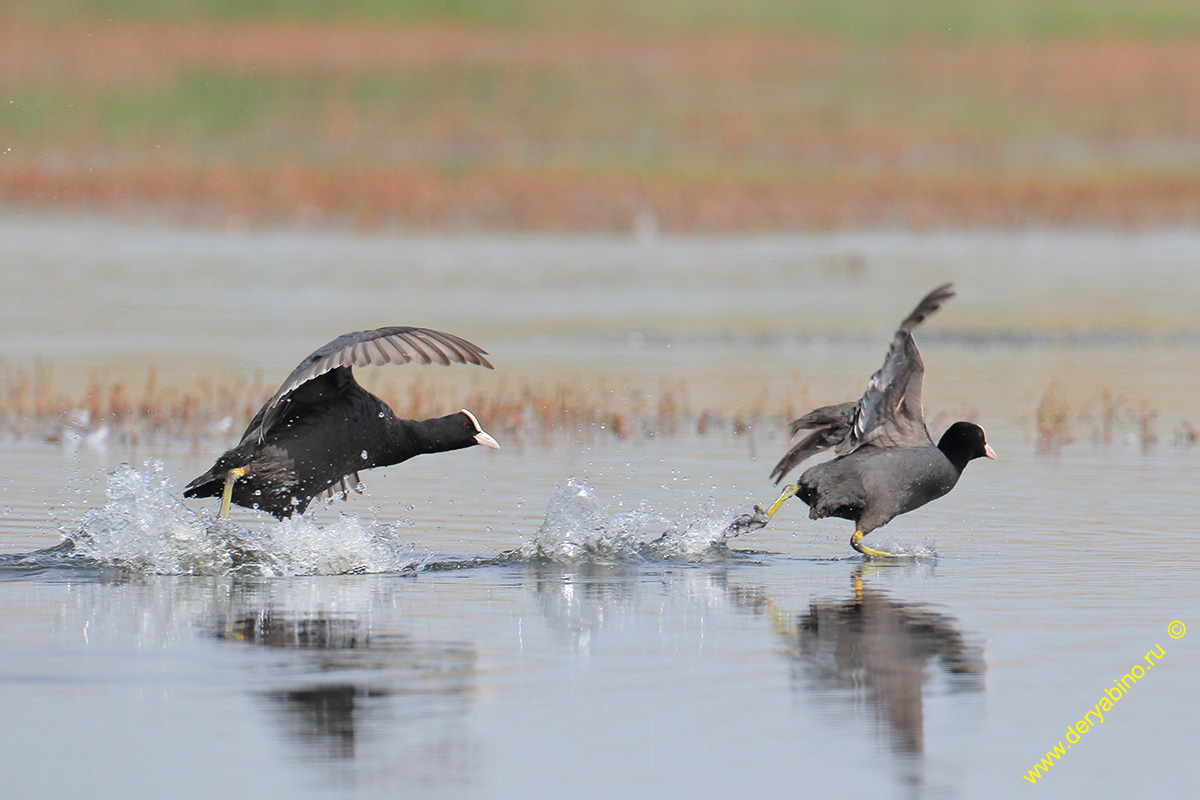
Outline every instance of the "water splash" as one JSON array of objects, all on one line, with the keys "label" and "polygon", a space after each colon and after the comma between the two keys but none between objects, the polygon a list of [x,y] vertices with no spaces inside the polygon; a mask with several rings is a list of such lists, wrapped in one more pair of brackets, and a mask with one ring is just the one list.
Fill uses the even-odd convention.
[{"label": "water splash", "polygon": [[400,539],[395,526],[381,523],[366,523],[346,513],[333,522],[321,525],[306,515],[245,525],[217,518],[209,512],[197,513],[184,505],[160,461],[149,460],[144,471],[125,464],[109,474],[106,506],[88,511],[75,531],[65,531],[71,557],[135,572],[169,574],[286,576],[410,571],[421,567],[424,557]]},{"label": "water splash", "polygon": [[537,534],[514,551],[515,556],[524,560],[563,563],[610,563],[652,560],[714,561],[729,557],[726,541],[745,530],[761,526],[766,518],[759,514],[735,514],[732,510],[718,511],[714,500],[709,499],[693,517],[680,519],[670,519],[647,508],[643,502],[635,511],[610,514],[590,488],[573,478],[557,490],[550,502],[545,518]]},{"label": "water splash", "polygon": [[[905,545],[896,543],[889,543],[881,548],[893,554],[896,558],[897,563],[910,562],[936,562],[939,557],[932,542],[926,542],[922,544]],[[875,548],[880,545],[871,545]]]},{"label": "water splash", "polygon": [[250,523],[218,519],[212,511],[197,512],[185,506],[160,460],[147,460],[141,470],[125,463],[109,474],[105,506],[87,511],[76,527],[63,529],[65,541],[56,547],[4,561],[0,566],[25,569],[65,567],[111,568],[143,574],[241,576],[273,576],[389,573],[462,568],[519,561],[570,564],[601,564],[649,561],[718,561],[730,557],[727,540],[766,521],[760,512],[736,515],[733,511],[719,511],[711,498],[691,517],[671,519],[640,505],[635,511],[609,514],[591,489],[573,479],[555,492],[539,531],[518,549],[490,558],[437,560],[403,540],[396,525],[363,521],[349,513],[321,525],[309,515]]}]

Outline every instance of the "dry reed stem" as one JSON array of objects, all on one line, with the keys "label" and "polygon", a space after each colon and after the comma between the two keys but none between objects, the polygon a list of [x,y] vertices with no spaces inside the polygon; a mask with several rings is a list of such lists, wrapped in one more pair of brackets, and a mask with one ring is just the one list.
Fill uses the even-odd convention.
[{"label": "dry reed stem", "polygon": [[1060,396],[1056,386],[1051,386],[1043,395],[1036,408],[1036,427],[1037,431],[1036,448],[1038,453],[1056,452],[1065,444],[1070,444],[1073,440],[1070,430],[1070,407]]},{"label": "dry reed stem", "polygon": [[[400,388],[389,383],[372,390],[403,416],[417,418],[438,417],[464,407],[473,411],[492,434],[506,442],[551,444],[562,437],[591,440],[609,436],[620,439],[722,434],[747,438],[753,453],[758,430],[780,435],[800,409],[810,408],[808,388],[788,393],[803,402],[782,404],[779,410],[767,410],[773,402],[765,393],[749,408],[731,410],[693,405],[687,385],[682,380],[653,390],[634,390],[627,394],[560,381],[511,384],[503,380],[490,388],[458,388],[420,378]],[[113,441],[136,442],[153,436],[201,442],[216,439],[232,443],[273,389],[260,379],[202,379],[187,387],[163,386],[152,367],[138,393],[95,372],[82,394],[66,394],[54,389],[52,365],[37,361],[33,368],[15,367],[0,360],[0,426],[12,436],[40,436],[52,441],[103,430]],[[1111,444],[1120,434],[1148,449],[1158,442],[1158,411],[1145,401],[1135,404],[1104,389],[1098,392],[1098,412],[1090,406],[1074,414],[1056,386],[1049,387],[1037,403],[1035,445],[1038,453],[1057,452],[1074,441],[1074,425],[1092,426],[1094,443]],[[949,409],[929,414],[930,428],[937,430],[956,418],[979,418],[975,409]],[[1194,445],[1200,437],[1192,423],[1181,421],[1174,430],[1174,444]]]}]

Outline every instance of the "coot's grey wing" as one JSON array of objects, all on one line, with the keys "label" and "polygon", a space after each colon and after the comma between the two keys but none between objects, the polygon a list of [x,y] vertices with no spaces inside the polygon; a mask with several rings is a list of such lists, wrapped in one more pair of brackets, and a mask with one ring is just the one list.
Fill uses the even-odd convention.
[{"label": "coot's grey wing", "polygon": [[849,401],[838,405],[822,407],[812,411],[791,423],[790,430],[791,436],[795,437],[800,431],[810,430],[814,431],[793,446],[772,470],[771,477],[778,484],[789,471],[808,458],[829,448],[839,446],[850,432],[857,401]]},{"label": "coot's grey wing", "polygon": [[258,413],[242,438],[262,438],[279,416],[282,401],[292,392],[307,382],[341,368],[413,363],[427,365],[472,364],[492,369],[485,350],[470,342],[452,334],[425,328],[403,326],[345,333],[318,349],[302,360]]},{"label": "coot's grey wing", "polygon": [[882,367],[870,377],[864,396],[857,403],[848,435],[835,450],[840,454],[848,453],[866,444],[881,446],[922,446],[931,442],[923,417],[922,400],[924,365],[911,333],[913,329],[955,294],[948,282],[931,291],[899,326]]},{"label": "coot's grey wing", "polygon": [[840,454],[849,453],[867,444],[879,446],[921,446],[929,443],[930,438],[924,424],[921,400],[923,385],[924,365],[911,334],[905,331],[898,331],[883,367],[870,378],[866,392],[856,405],[848,434],[835,450]]},{"label": "coot's grey wing", "polygon": [[938,287],[925,296],[898,327],[882,367],[870,377],[866,391],[859,400],[815,409],[792,423],[790,432],[793,437],[805,429],[813,432],[793,446],[774,468],[771,476],[778,484],[787,473],[807,458],[831,447],[842,456],[868,443],[884,446],[921,446],[932,442],[923,421],[922,398],[924,365],[911,334],[913,329],[954,295],[951,283]]}]

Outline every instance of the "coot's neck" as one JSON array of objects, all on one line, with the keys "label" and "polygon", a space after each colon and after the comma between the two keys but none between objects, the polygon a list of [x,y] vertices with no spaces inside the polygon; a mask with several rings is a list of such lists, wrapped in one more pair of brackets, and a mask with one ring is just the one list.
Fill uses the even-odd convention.
[{"label": "coot's neck", "polygon": [[461,442],[461,436],[456,439],[450,435],[456,433],[461,426],[457,421],[450,418],[460,416],[456,414],[444,417],[422,420],[399,419],[393,416],[387,420],[387,439],[378,465],[396,464],[418,455],[448,451],[465,447],[474,442]]},{"label": "coot's neck", "polygon": [[953,465],[957,473],[961,475],[971,458],[957,442],[944,434],[937,445],[939,449]]}]

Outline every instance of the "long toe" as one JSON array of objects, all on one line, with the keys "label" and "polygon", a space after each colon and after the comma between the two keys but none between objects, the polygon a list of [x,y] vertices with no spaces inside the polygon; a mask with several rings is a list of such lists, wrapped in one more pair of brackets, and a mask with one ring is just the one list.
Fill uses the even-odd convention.
[{"label": "long toe", "polygon": [[854,549],[861,553],[869,559],[878,558],[900,558],[905,557],[901,554],[895,554],[885,551],[874,549],[862,543],[862,538],[866,535],[861,531],[856,531],[851,539],[851,544]]}]

